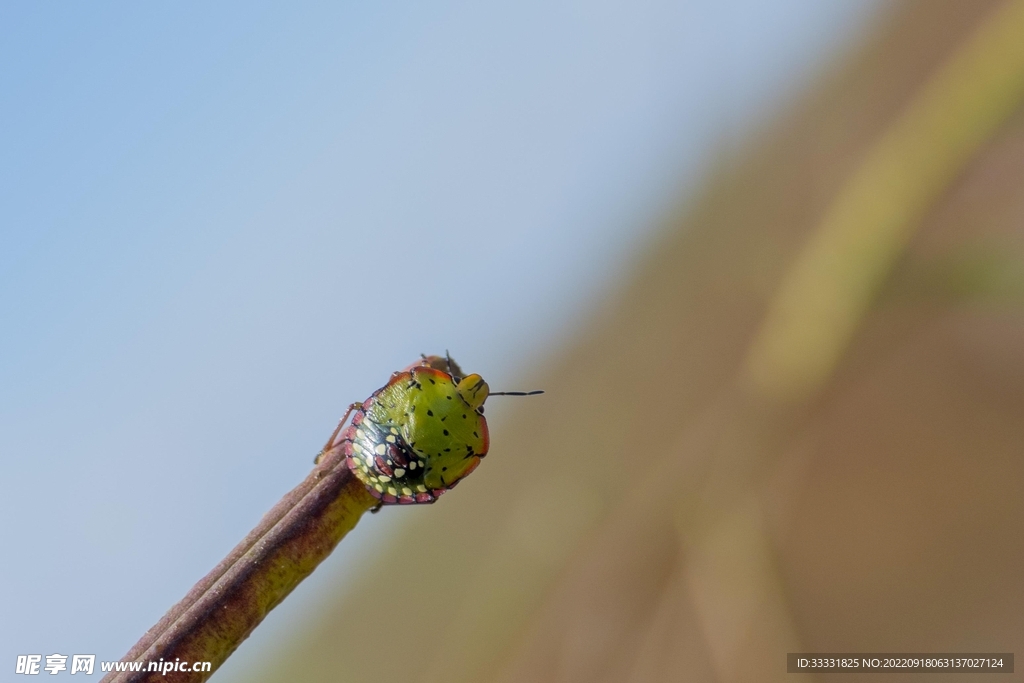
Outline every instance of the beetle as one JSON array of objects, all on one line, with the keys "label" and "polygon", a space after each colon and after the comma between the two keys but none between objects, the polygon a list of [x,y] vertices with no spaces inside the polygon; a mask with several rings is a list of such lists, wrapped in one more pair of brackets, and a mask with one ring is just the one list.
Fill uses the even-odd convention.
[{"label": "beetle", "polygon": [[[325,448],[317,457],[317,463],[326,451],[340,445],[348,468],[382,504],[429,504],[454,487],[477,467],[489,449],[489,436],[483,403],[492,395],[536,395],[544,392],[492,392],[479,374],[465,375],[446,353],[446,357],[428,356],[402,371],[393,373],[388,383],[362,402],[351,404]],[[351,423],[344,425],[351,413]]]}]

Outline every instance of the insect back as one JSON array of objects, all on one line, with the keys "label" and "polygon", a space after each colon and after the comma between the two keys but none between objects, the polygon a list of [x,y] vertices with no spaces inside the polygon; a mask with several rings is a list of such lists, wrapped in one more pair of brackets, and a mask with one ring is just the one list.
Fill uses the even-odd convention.
[{"label": "insect back", "polygon": [[[373,495],[386,504],[431,503],[475,469],[488,450],[489,440],[486,421],[478,409],[487,395],[486,385],[479,376],[471,375],[458,384],[452,375],[425,362],[392,376],[388,384],[373,394],[353,416],[352,424],[342,433],[347,465]],[[477,390],[473,393],[467,392],[471,385]]]}]

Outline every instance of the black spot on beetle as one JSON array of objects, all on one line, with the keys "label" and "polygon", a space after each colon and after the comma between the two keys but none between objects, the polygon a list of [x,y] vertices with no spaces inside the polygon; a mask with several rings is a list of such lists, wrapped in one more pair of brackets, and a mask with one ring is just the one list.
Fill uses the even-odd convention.
[{"label": "black spot on beetle", "polygon": [[475,431],[474,432],[473,431],[474,437],[479,438],[479,436],[477,432]]},{"label": "black spot on beetle", "polygon": [[435,380],[433,379],[429,379],[430,383],[432,384],[436,384]]},{"label": "black spot on beetle", "polygon": [[452,398],[452,396],[448,395],[450,396],[445,397],[449,400],[453,399]]},{"label": "black spot on beetle", "polygon": [[447,471],[447,467],[442,467],[442,471]]},{"label": "black spot on beetle", "polygon": [[427,414],[429,416],[433,416],[433,414],[432,410],[428,409]]},{"label": "black spot on beetle", "polygon": [[463,419],[467,419],[467,415],[465,414],[463,414],[462,417]]},{"label": "black spot on beetle", "polygon": [[450,452],[451,449],[449,448],[445,448],[444,451],[446,452]]},{"label": "black spot on beetle", "polygon": [[443,433],[445,436],[449,436],[449,432],[446,428],[444,431],[443,429]]},{"label": "black spot on beetle", "polygon": [[446,416],[444,417],[442,417],[441,420],[442,422],[446,420]]}]

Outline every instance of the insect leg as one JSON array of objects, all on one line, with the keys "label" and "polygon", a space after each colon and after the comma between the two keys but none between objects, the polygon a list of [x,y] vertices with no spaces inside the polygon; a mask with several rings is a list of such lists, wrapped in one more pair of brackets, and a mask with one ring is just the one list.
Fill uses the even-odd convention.
[{"label": "insect leg", "polygon": [[318,464],[323,455],[332,448],[335,440],[337,436],[344,426],[350,415],[355,410],[362,409],[363,405],[360,401],[350,404],[346,412],[337,425],[332,434],[324,446],[314,459],[314,463]]}]

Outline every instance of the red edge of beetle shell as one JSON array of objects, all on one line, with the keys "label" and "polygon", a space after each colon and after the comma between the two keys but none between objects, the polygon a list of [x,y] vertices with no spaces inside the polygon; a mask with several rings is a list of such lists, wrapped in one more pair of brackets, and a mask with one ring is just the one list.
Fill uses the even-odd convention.
[{"label": "red edge of beetle shell", "polygon": [[480,416],[483,434],[482,433],[483,443],[483,452],[475,454],[480,458],[485,457],[489,451],[489,430],[486,419],[482,414]]}]

